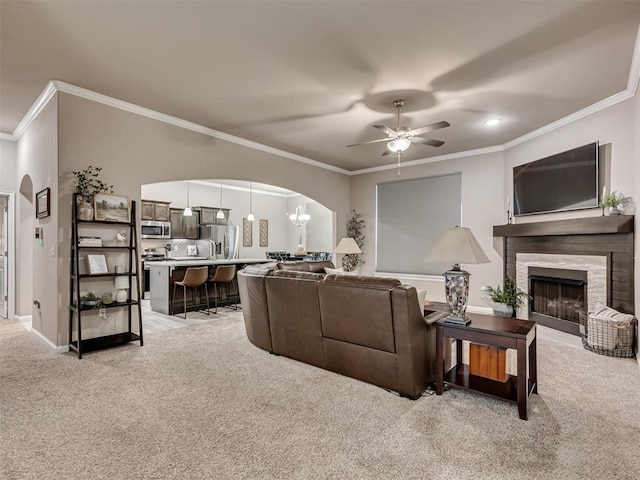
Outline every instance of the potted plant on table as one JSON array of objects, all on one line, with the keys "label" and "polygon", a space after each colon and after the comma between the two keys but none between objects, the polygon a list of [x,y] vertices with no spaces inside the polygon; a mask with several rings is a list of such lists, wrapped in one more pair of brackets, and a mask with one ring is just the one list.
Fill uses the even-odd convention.
[{"label": "potted plant on table", "polygon": [[102,170],[101,167],[90,166],[83,170],[72,172],[76,180],[76,184],[75,191],[79,196],[77,208],[78,218],[81,220],[93,220],[93,208],[92,203],[95,195],[102,192],[113,193],[113,185],[109,185],[105,182],[99,179],[99,175]]},{"label": "potted plant on table", "polygon": [[514,315],[515,310],[524,305],[525,300],[531,298],[527,293],[517,288],[516,283],[508,276],[504,276],[504,286],[491,287],[491,286],[486,287],[485,294],[490,298],[493,303],[493,310],[495,315],[499,316],[510,317]]},{"label": "potted plant on table", "polygon": [[601,207],[608,209],[610,215],[619,215],[622,213],[621,210],[631,199],[631,198],[615,191],[613,191],[609,194],[604,196],[601,202]]}]

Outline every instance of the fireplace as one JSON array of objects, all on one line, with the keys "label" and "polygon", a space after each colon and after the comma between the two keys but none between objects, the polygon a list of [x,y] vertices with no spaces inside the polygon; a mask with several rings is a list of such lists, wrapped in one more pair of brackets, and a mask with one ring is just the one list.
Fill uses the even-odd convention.
[{"label": "fireplace", "polygon": [[[504,274],[514,279],[518,288],[530,294],[533,287],[535,296],[541,298],[518,309],[517,318],[534,319],[543,325],[579,335],[579,313],[594,311],[598,305],[606,305],[625,313],[634,313],[634,215],[616,215],[501,225],[494,226],[493,237],[503,237],[503,258]],[[540,278],[530,279],[529,269],[536,268],[564,270],[559,276],[546,270],[531,274]]]},{"label": "fireplace", "polygon": [[528,267],[528,293],[532,298],[529,303],[529,319],[534,320],[543,325],[579,336],[580,316],[587,313],[588,279],[587,271],[554,268]]}]

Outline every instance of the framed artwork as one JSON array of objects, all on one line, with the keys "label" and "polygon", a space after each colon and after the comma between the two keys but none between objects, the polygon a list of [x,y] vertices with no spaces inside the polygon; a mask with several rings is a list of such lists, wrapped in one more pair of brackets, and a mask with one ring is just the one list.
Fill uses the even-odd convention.
[{"label": "framed artwork", "polygon": [[88,273],[92,275],[99,274],[104,274],[109,273],[105,255],[103,254],[87,254],[87,269]]},{"label": "framed artwork", "polygon": [[130,207],[129,198],[126,196],[113,194],[99,193],[94,196],[94,204],[95,220],[119,222],[130,223]]},{"label": "framed artwork", "polygon": [[260,219],[259,232],[259,241],[260,247],[268,247],[268,220],[266,219]]},{"label": "framed artwork", "polygon": [[36,200],[35,198],[36,208],[36,218],[42,218],[46,217],[50,215],[50,188],[47,187],[36,194]]},{"label": "framed artwork", "polygon": [[253,222],[248,220],[247,218],[243,218],[243,247],[251,247],[252,245],[252,232]]}]

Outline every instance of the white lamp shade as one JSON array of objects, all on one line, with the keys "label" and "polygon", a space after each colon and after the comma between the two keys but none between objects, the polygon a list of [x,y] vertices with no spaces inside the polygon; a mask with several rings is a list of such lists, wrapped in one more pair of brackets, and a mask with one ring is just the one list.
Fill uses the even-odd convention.
[{"label": "white lamp shade", "polygon": [[475,264],[490,263],[490,260],[485,253],[469,228],[463,227],[456,227],[444,229],[429,252],[422,261],[429,263]]},{"label": "white lamp shade", "polygon": [[345,237],[340,240],[333,253],[344,254],[357,254],[362,253],[361,249],[358,246],[354,239],[350,237]]},{"label": "white lamp shade", "polygon": [[115,289],[119,290],[122,289],[128,289],[129,287],[129,281],[127,276],[118,276],[116,277],[115,278]]}]

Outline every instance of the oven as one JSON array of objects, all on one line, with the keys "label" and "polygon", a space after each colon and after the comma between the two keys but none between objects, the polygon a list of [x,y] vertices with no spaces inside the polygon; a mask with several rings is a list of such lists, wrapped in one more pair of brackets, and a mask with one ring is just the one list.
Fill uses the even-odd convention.
[{"label": "oven", "polygon": [[146,239],[171,239],[171,222],[149,221],[141,221],[141,238]]}]

